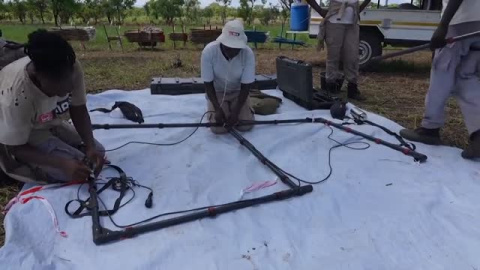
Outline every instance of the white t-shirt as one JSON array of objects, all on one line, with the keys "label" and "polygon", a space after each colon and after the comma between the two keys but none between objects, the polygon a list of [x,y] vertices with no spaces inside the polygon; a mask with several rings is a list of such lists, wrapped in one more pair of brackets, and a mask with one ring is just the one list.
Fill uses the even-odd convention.
[{"label": "white t-shirt", "polygon": [[[454,25],[462,23],[477,21],[480,21],[480,0],[463,0],[463,1],[456,13],[452,19],[450,25]],[[449,1],[450,0],[443,0],[442,5],[443,5],[442,10],[442,17],[443,15],[445,10]]]},{"label": "white t-shirt", "polygon": [[79,63],[75,63],[74,72],[75,87],[70,94],[64,97],[48,97],[33,83],[28,75],[26,68],[31,61],[29,57],[24,57],[8,65],[0,71],[0,144],[9,145],[17,145],[30,144],[35,145],[45,138],[39,138],[48,134],[48,130],[52,127],[67,119],[70,105],[77,106],[86,104],[86,95],[83,76],[83,72]]},{"label": "white t-shirt", "polygon": [[225,90],[227,94],[241,90],[241,84],[252,84],[255,80],[255,56],[252,50],[248,47],[241,50],[238,55],[229,61],[225,57],[221,51],[220,42],[215,41],[208,44],[203,50],[201,58],[201,77],[204,82],[213,82],[216,93],[223,93]]},{"label": "white t-shirt", "polygon": [[[352,7],[346,7],[342,17],[340,17],[340,14],[336,14],[332,16],[329,20],[330,23],[350,24],[354,24],[354,11]],[[331,0],[333,1],[345,3],[354,4],[358,4],[359,0]]]}]

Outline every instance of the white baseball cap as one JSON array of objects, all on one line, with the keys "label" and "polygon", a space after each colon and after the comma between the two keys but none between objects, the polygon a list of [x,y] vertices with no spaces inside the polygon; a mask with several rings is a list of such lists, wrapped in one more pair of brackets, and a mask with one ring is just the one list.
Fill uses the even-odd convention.
[{"label": "white baseball cap", "polygon": [[245,34],[243,24],[241,21],[236,19],[231,21],[227,22],[222,30],[222,34],[216,40],[228,47],[233,48],[242,49],[247,47],[247,37]]}]

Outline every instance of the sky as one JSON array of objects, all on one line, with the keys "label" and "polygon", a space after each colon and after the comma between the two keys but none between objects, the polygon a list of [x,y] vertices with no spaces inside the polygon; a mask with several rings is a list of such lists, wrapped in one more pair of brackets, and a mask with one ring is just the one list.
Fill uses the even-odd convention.
[{"label": "sky", "polygon": [[[202,7],[205,7],[214,2],[216,1],[214,0],[199,0],[201,4]],[[143,7],[144,5],[148,0],[137,0],[135,6],[139,7]],[[389,0],[389,4],[400,3],[405,2],[409,2],[411,1],[403,0]],[[238,7],[239,5],[239,0],[232,0],[232,6],[234,7]],[[271,3],[275,5],[278,4],[278,0],[268,0],[267,3]],[[385,2],[385,0],[381,0],[381,2]],[[374,2],[376,2],[376,0],[371,1]],[[257,1],[260,3],[261,3],[261,1]]]}]

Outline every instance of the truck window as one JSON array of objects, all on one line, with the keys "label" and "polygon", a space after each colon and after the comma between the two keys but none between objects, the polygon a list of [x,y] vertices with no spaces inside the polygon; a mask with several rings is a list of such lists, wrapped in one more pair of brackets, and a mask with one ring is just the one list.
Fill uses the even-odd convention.
[{"label": "truck window", "polygon": [[429,8],[429,10],[437,11],[441,11],[442,9],[442,0],[430,0],[431,4]]},{"label": "truck window", "polygon": [[[427,9],[429,0],[399,0],[401,1],[395,0],[378,0],[377,3],[377,8],[395,9],[410,10],[418,10]],[[442,0],[440,0],[441,3]]]}]

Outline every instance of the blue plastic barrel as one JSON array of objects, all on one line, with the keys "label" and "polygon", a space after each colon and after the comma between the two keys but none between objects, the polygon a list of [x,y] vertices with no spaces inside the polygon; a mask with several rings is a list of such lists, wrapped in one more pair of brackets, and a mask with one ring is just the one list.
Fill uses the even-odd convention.
[{"label": "blue plastic barrel", "polygon": [[308,4],[302,3],[293,3],[291,7],[290,29],[292,31],[306,31],[308,30],[309,20],[309,9]]}]

